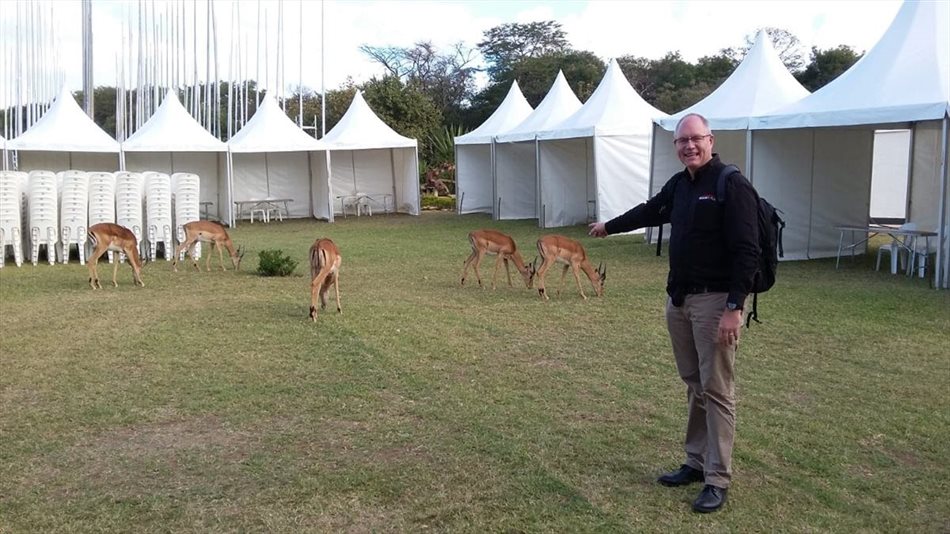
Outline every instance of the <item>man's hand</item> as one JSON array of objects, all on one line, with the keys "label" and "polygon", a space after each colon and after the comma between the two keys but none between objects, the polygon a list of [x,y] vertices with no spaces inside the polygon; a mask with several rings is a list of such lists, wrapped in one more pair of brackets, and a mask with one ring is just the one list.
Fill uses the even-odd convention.
[{"label": "man's hand", "polygon": [[605,237],[608,235],[605,228],[605,223],[598,222],[589,224],[589,236],[596,237]]},{"label": "man's hand", "polygon": [[724,345],[737,345],[739,340],[743,318],[742,317],[742,310],[725,310],[722,315],[719,324],[718,333],[719,337],[718,342]]}]

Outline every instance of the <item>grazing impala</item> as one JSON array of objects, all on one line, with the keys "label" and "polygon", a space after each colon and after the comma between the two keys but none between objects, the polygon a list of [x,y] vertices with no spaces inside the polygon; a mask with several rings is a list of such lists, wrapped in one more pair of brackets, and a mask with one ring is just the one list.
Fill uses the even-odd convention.
[{"label": "grazing impala", "polygon": [[506,234],[493,230],[479,230],[469,233],[468,237],[472,247],[472,253],[464,263],[463,271],[461,277],[461,285],[464,285],[469,267],[473,266],[478,283],[481,288],[482,283],[479,271],[479,265],[486,254],[497,255],[492,280],[492,289],[496,289],[496,282],[499,266],[503,262],[505,266],[509,286],[512,286],[509,265],[509,259],[513,262],[525,281],[527,288],[532,288],[535,273],[532,267],[527,266],[516,248],[514,240]]},{"label": "grazing impala", "polygon": [[559,295],[568,269],[572,270],[578,288],[582,297],[587,300],[581,285],[578,271],[582,270],[590,280],[597,296],[602,296],[606,274],[606,267],[603,263],[595,270],[592,266],[581,243],[575,240],[559,235],[547,235],[540,238],[537,242],[537,247],[540,255],[543,259],[543,263],[537,270],[539,296],[548,301],[544,283],[547,270],[558,261],[565,264],[563,269],[559,287],[557,291]]},{"label": "grazing impala", "polygon": [[[88,237],[93,247],[93,251],[90,256],[88,269],[90,274],[89,282],[92,289],[101,289],[97,268],[98,259],[108,251],[123,252],[127,257],[131,266],[135,285],[144,286],[141,276],[142,263],[138,251],[138,245],[135,235],[128,229],[113,223],[101,223],[91,226],[88,230]],[[116,279],[119,261],[114,261],[113,281],[113,287],[117,287]]]},{"label": "grazing impala", "polygon": [[315,322],[318,314],[316,304],[318,293],[321,303],[321,308],[326,309],[326,294],[331,284],[335,287],[337,311],[342,314],[340,302],[338,275],[341,262],[341,257],[338,247],[331,239],[322,238],[316,240],[310,248],[311,292],[310,318]]},{"label": "grazing impala", "polygon": [[[199,271],[198,261],[194,256],[194,245],[199,242],[211,243],[212,247],[218,251],[221,270],[226,270],[223,260],[222,247],[227,249],[235,270],[239,270],[240,264],[245,252],[242,247],[235,248],[224,226],[216,222],[200,220],[187,223],[183,226],[185,234],[185,241],[179,245],[175,252],[173,262],[173,270],[177,272],[177,265],[182,251],[187,250],[192,260],[194,268]],[[208,251],[206,262],[206,270],[210,272],[211,251]]]}]

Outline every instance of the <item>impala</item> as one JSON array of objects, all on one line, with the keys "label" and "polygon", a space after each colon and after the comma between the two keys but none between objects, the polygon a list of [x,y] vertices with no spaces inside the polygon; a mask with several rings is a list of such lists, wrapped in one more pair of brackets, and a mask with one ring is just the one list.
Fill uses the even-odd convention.
[{"label": "impala", "polygon": [[564,263],[560,284],[556,293],[560,294],[568,268],[572,270],[578,288],[582,297],[586,300],[587,298],[581,286],[579,271],[583,271],[591,282],[597,296],[602,296],[606,274],[606,266],[602,264],[595,270],[588,259],[586,251],[580,242],[560,235],[547,235],[540,238],[537,242],[537,247],[540,255],[543,259],[543,263],[537,270],[539,296],[548,301],[544,283],[547,270],[557,262]]},{"label": "impala", "polygon": [[335,287],[337,311],[342,314],[340,299],[338,275],[341,262],[341,257],[338,247],[331,239],[322,238],[316,240],[310,248],[311,292],[310,318],[315,322],[318,312],[316,307],[318,293],[321,303],[321,308],[326,309],[326,294],[331,284]]},{"label": "impala", "polygon": [[[97,268],[98,259],[108,251],[122,252],[127,256],[132,270],[135,285],[144,286],[141,276],[142,263],[138,251],[137,239],[131,230],[113,223],[99,223],[90,227],[88,231],[89,240],[93,247],[93,251],[89,259],[89,282],[92,289],[101,289]],[[115,260],[112,283],[114,287],[118,287],[116,279],[119,262]]]},{"label": "impala", "polygon": [[[186,249],[191,257],[194,268],[199,271],[198,261],[194,256],[194,246],[199,242],[211,243],[212,247],[218,251],[221,270],[226,270],[223,260],[222,247],[227,249],[235,270],[239,270],[241,261],[245,252],[242,247],[235,248],[224,226],[216,222],[200,220],[187,223],[183,226],[185,234],[185,241],[179,245],[175,252],[173,262],[173,270],[177,272],[177,265],[182,252]],[[210,272],[211,251],[208,251],[206,262],[206,270]]]},{"label": "impala", "polygon": [[482,284],[479,270],[479,266],[485,254],[496,255],[495,265],[492,280],[492,289],[496,289],[496,280],[500,264],[504,262],[509,286],[512,286],[509,265],[509,258],[520,272],[528,289],[533,287],[534,270],[526,264],[517,249],[514,240],[509,236],[501,232],[493,230],[478,230],[469,233],[468,237],[472,247],[472,254],[465,260],[461,277],[461,285],[464,285],[469,267],[473,266],[478,283],[481,288]]}]

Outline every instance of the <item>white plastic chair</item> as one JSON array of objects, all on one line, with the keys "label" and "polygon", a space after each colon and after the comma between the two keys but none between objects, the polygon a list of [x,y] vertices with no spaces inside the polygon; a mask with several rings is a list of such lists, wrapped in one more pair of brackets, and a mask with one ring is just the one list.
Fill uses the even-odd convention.
[{"label": "white plastic chair", "polygon": [[158,172],[144,172],[146,187],[146,238],[149,245],[149,258],[154,261],[157,256],[157,247],[159,242],[163,243],[165,260],[171,261],[174,249],[174,239],[171,204],[171,187],[170,178],[167,174]]},{"label": "white plastic chair", "polygon": [[38,263],[39,248],[42,243],[46,245],[48,261],[51,266],[55,261],[55,250],[58,243],[58,207],[57,176],[51,171],[31,171],[29,175],[29,197],[28,201],[29,219],[28,223],[31,246],[31,260],[34,266]]},{"label": "white plastic chair", "polygon": [[[881,260],[884,253],[889,255],[891,266],[891,273],[895,275],[898,271],[898,263],[903,270],[906,265],[908,270],[910,269],[909,260],[906,253],[913,240],[906,236],[900,240],[894,237],[889,244],[881,246],[878,250],[876,265],[876,270],[880,269]],[[914,223],[904,223],[898,229],[905,230],[916,231],[918,226]]]},{"label": "white plastic chair", "polygon": [[[89,179],[88,200],[88,227],[104,222],[116,223],[115,173],[107,172],[91,172],[87,175]],[[114,253],[109,250],[108,255],[109,264],[114,261]],[[87,255],[93,252],[87,242]]]},{"label": "white plastic chair", "polygon": [[7,245],[13,247],[14,261],[18,267],[22,265],[22,214],[20,189],[21,185],[21,178],[16,171],[0,171],[0,269],[4,266]]},{"label": "white plastic chair", "polygon": [[70,170],[57,173],[57,178],[60,183],[59,195],[60,207],[60,259],[63,264],[68,264],[71,246],[75,244],[78,249],[80,264],[85,265],[85,249],[87,242],[88,216],[88,202],[89,180],[88,173],[76,170]]},{"label": "white plastic chair", "polygon": [[[200,220],[200,179],[198,175],[191,173],[176,173],[171,176],[172,190],[172,196],[175,217],[174,222],[178,245],[185,242],[184,224]],[[200,241],[194,248],[194,259],[199,259],[201,255]],[[179,261],[184,261],[184,250],[180,256]]]},{"label": "white plastic chair", "polygon": [[[145,249],[145,224],[143,206],[143,202],[145,195],[145,179],[141,173],[122,171],[115,173],[115,183],[116,223],[131,230],[137,239],[140,256],[147,257]],[[124,254],[120,252],[120,261],[125,261]]]}]

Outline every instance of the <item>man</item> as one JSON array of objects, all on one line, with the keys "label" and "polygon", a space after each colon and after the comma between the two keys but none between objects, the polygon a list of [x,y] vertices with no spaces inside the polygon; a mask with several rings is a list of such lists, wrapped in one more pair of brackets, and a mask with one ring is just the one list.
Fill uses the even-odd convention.
[{"label": "man", "polygon": [[737,172],[726,177],[724,199],[717,199],[717,182],[724,166],[717,154],[713,154],[714,137],[705,118],[691,113],[679,121],[673,137],[677,155],[686,168],[673,176],[655,197],[608,222],[591,224],[589,234],[596,237],[667,223],[671,224],[669,251],[670,268],[667,285],[666,320],[679,375],[687,385],[688,417],[685,443],[686,461],[678,470],[659,477],[658,482],[667,486],[679,486],[704,481],[704,488],[693,503],[693,510],[710,513],[724,506],[731,479],[731,459],[735,427],[734,360],[743,320],[743,307],[757,269],[758,245],[757,209],[758,197],[748,180]]}]

